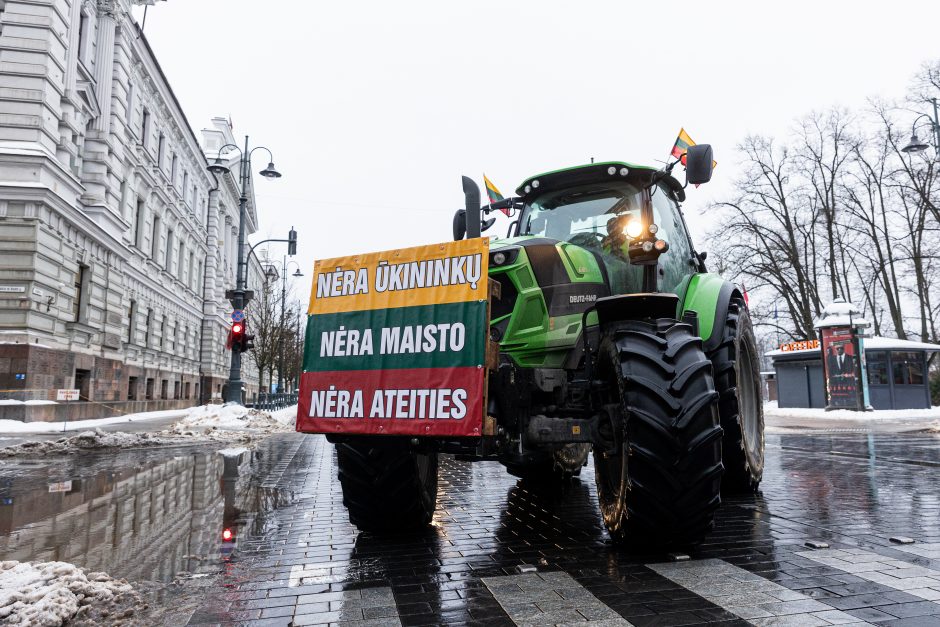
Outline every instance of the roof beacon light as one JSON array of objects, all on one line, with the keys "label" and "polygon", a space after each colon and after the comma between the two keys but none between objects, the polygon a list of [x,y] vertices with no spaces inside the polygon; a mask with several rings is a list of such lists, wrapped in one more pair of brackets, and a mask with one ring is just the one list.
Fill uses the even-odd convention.
[{"label": "roof beacon light", "polygon": [[629,172],[629,168],[623,167],[619,169],[620,176],[624,177],[628,176]]},{"label": "roof beacon light", "polygon": [[610,166],[607,170],[608,174],[612,176],[614,176],[617,172],[617,168],[614,166]]}]

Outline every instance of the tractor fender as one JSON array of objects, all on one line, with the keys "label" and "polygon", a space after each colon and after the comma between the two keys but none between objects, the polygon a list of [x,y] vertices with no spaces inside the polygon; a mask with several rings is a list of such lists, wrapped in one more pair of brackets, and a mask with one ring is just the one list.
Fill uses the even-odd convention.
[{"label": "tractor fender", "polygon": [[733,297],[742,298],[741,292],[736,285],[716,274],[710,273],[701,273],[692,276],[684,295],[678,317],[680,320],[687,311],[694,311],[697,315],[700,335],[703,339],[704,351],[708,353],[714,350],[721,343],[724,324],[728,314],[729,305]]}]

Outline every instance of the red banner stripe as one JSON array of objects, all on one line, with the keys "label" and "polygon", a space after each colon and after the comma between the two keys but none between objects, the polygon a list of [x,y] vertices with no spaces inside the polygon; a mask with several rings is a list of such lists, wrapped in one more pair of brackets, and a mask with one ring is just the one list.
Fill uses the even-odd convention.
[{"label": "red banner stripe", "polygon": [[311,433],[477,437],[481,435],[483,412],[483,369],[474,366],[457,368],[338,371],[302,373],[296,431]]}]

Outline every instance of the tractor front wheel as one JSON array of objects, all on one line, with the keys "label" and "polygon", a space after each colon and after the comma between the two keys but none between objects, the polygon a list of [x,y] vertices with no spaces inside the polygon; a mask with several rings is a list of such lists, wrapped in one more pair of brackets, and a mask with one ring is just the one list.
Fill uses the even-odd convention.
[{"label": "tractor front wheel", "polygon": [[386,442],[372,442],[365,440],[361,442],[336,443],[338,475],[343,491],[343,501],[348,511],[350,522],[362,531],[385,531],[415,529],[425,526],[430,522],[436,506],[438,475],[438,458],[436,452],[418,452],[406,443],[398,441]]},{"label": "tractor front wheel", "polygon": [[720,505],[722,431],[718,422],[717,398],[711,374],[711,365],[690,325],[673,320],[662,319],[655,321],[624,321],[605,331],[599,349],[596,373],[607,385],[604,401],[608,417],[599,430],[607,445],[595,444],[594,453],[598,500],[605,524],[613,540],[658,547],[694,545],[712,528],[714,511]]},{"label": "tractor front wheel", "polygon": [[719,409],[720,423],[724,431],[723,456],[725,471],[722,488],[727,493],[755,493],[762,478],[764,462],[764,422],[757,345],[747,307],[743,299],[733,298],[730,304],[720,344],[708,355],[712,363],[716,389],[719,394]]}]

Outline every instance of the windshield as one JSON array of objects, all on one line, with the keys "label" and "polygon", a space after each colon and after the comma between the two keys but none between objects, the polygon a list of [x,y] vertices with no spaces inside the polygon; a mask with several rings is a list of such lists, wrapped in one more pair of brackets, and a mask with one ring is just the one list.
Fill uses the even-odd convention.
[{"label": "windshield", "polygon": [[621,235],[627,223],[634,219],[642,220],[641,212],[648,193],[644,189],[626,182],[618,182],[586,185],[547,193],[538,197],[527,206],[521,223],[520,234],[542,236],[563,241],[567,241],[583,246],[600,247],[612,234]]}]

